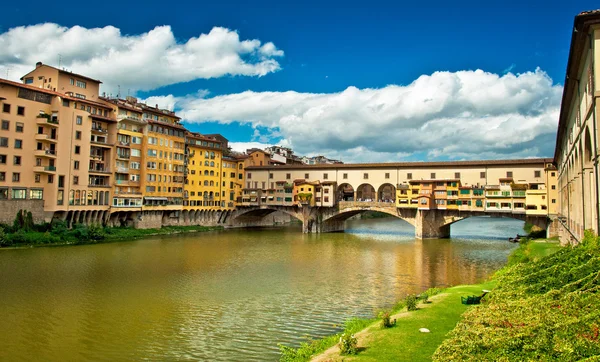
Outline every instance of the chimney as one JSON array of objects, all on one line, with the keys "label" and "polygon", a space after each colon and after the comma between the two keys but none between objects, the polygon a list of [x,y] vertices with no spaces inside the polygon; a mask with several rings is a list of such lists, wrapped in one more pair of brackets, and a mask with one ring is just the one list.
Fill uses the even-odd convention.
[{"label": "chimney", "polygon": [[43,63],[41,62],[37,62],[36,65],[36,69],[43,65]]},{"label": "chimney", "polygon": [[158,109],[158,104],[157,105],[156,103],[155,108]]}]

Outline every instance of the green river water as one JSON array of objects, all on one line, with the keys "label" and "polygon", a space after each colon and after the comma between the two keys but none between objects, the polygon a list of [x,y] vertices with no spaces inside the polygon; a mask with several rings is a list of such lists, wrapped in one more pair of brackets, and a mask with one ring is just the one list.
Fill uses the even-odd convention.
[{"label": "green river water", "polygon": [[302,235],[299,226],[271,229],[248,229],[159,237],[126,242],[78,246],[0,250],[0,361],[274,361],[278,359],[278,342],[295,347],[308,336],[318,337],[338,332],[339,324],[349,317],[370,317],[379,309],[390,306],[407,294],[422,291],[430,287],[472,283],[482,280],[505,263],[507,256],[515,246],[507,242],[508,237],[522,232],[522,222],[509,219],[471,218],[452,225],[452,238],[444,240],[415,240],[413,227],[397,218],[348,221],[346,233]]}]

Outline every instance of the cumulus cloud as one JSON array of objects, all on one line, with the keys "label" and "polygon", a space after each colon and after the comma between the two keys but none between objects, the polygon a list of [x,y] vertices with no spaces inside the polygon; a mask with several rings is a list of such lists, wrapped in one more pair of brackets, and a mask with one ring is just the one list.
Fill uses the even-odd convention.
[{"label": "cumulus cloud", "polygon": [[0,34],[0,72],[5,73],[9,70],[10,79],[17,79],[32,69],[38,60],[51,65],[57,65],[60,53],[61,67],[104,81],[104,91],[116,92],[118,84],[122,91],[152,90],[162,86],[204,78],[213,78],[229,75],[262,76],[281,69],[277,59],[285,54],[271,42],[263,43],[256,39],[242,41],[236,31],[216,26],[208,33],[179,42],[173,33],[170,26],[158,26],[146,33],[134,35],[123,35],[118,28],[111,26],[90,29],[78,26],[67,28],[51,22],[37,25],[17,27]]},{"label": "cumulus cloud", "polygon": [[[438,72],[420,77],[407,86],[391,85],[378,89],[359,89],[351,86],[339,93],[247,92],[209,97],[190,96],[179,99],[177,106],[185,116],[187,122],[219,122],[224,124],[236,122],[273,129],[300,154],[318,153],[347,160],[378,161],[409,157],[417,153],[427,154],[430,159],[459,159],[551,156],[558,117],[562,87],[554,83],[544,71],[537,69],[531,72],[499,75],[482,71]],[[548,145],[536,144],[537,140],[544,140]]]}]

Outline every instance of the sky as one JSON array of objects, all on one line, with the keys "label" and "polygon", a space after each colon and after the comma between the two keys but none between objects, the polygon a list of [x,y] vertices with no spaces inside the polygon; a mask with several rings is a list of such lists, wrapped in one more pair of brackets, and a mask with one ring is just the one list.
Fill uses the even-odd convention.
[{"label": "sky", "polygon": [[600,7],[592,1],[437,1],[233,1],[178,3],[101,1],[92,5],[61,6],[45,1],[14,2],[4,5],[0,33],[0,77],[17,80],[39,61],[102,80],[101,92],[114,97],[135,96],[149,104],[175,110],[190,130],[202,133],[219,133],[228,138],[234,150],[275,145],[291,146],[297,155],[322,155],[348,162],[378,162],[524,158],[553,156],[558,118],[574,17],[579,12]]}]

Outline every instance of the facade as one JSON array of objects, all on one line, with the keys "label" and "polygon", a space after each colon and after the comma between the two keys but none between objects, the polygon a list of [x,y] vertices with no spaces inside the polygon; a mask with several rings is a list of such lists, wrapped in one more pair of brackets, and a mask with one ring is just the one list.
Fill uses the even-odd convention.
[{"label": "facade", "polygon": [[268,196],[272,189],[277,195],[277,188],[271,185],[293,184],[293,198],[296,204],[299,200],[299,193],[311,193],[311,206],[325,206],[325,193],[318,193],[327,185],[336,199],[327,198],[327,205],[347,201],[387,204],[392,203],[399,209],[476,211],[498,213],[532,215],[547,215],[553,218],[552,205],[557,205],[556,192],[556,172],[551,163],[552,159],[530,159],[526,160],[392,163],[386,164],[352,164],[250,167],[246,169],[245,206],[262,206],[262,199],[270,205],[285,206],[283,201],[277,203],[277,198],[270,200]]},{"label": "facade", "polygon": [[[599,138],[598,115],[600,111],[598,100],[600,90],[597,85],[600,81],[600,10],[580,13],[575,17],[562,99],[554,160],[557,176],[557,209],[564,231],[561,239],[576,242],[582,239],[585,230],[591,230],[597,235],[600,230],[599,178],[598,161]],[[549,190],[554,195],[554,189]]]}]

